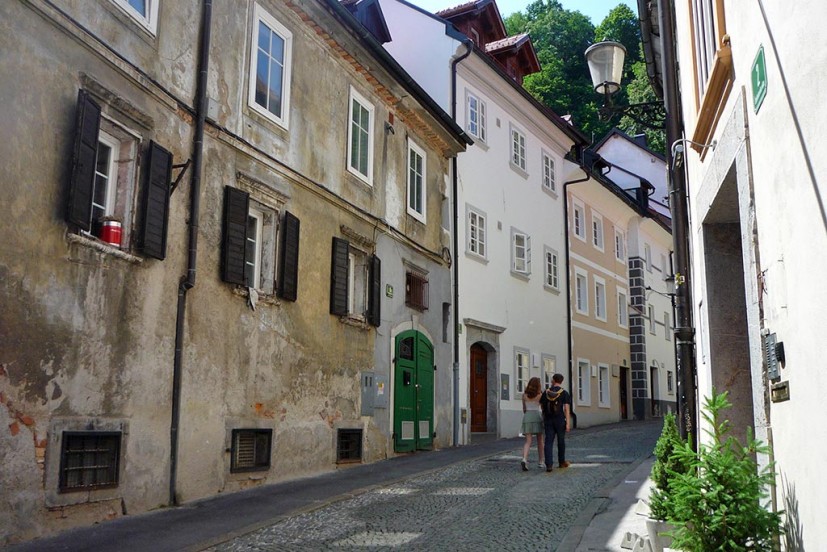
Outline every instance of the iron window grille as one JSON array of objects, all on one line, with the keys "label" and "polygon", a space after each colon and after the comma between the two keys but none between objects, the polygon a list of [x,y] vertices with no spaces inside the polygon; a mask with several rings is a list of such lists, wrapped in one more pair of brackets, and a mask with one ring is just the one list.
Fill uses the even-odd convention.
[{"label": "iron window grille", "polygon": [[121,432],[69,432],[63,431],[62,436],[59,487],[59,492],[86,491],[90,490],[117,487],[119,479],[119,465],[121,441]]},{"label": "iron window grille", "polygon": [[429,309],[429,284],[427,279],[423,276],[414,272],[407,272],[406,277],[406,306],[422,311]]},{"label": "iron window grille", "polygon": [[271,464],[272,429],[234,429],[232,433],[231,464],[231,472],[264,471],[269,469]]},{"label": "iron window grille", "polygon": [[363,433],[362,429],[338,429],[337,436],[337,463],[352,463],[361,462],[362,458],[362,437]]}]

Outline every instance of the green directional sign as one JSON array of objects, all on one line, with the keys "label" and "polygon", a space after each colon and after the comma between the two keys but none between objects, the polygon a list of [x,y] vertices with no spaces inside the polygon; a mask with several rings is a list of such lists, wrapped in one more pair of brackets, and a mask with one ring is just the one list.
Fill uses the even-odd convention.
[{"label": "green directional sign", "polygon": [[763,46],[760,46],[752,66],[751,77],[754,112],[758,112],[766,96],[767,90],[767,78],[764,49]]}]

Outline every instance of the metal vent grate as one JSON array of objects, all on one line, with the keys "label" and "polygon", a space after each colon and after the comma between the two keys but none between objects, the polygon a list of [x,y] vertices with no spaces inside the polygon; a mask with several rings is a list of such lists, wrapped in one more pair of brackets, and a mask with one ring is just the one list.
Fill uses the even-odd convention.
[{"label": "metal vent grate", "polygon": [[362,429],[339,429],[337,441],[337,463],[348,463],[361,462],[362,458],[362,437],[363,433]]},{"label": "metal vent grate", "polygon": [[269,469],[270,465],[272,438],[272,429],[235,429],[232,435],[232,449],[231,472],[252,471],[261,471]]}]

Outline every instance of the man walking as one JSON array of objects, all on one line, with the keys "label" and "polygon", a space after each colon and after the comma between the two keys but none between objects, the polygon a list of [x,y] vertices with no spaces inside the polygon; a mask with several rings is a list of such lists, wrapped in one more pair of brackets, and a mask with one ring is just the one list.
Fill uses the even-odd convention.
[{"label": "man walking", "polygon": [[546,472],[552,472],[552,455],[554,438],[557,437],[558,455],[558,467],[567,468],[570,464],[565,458],[565,435],[570,429],[571,396],[561,385],[564,379],[563,374],[555,373],[552,378],[552,386],[544,392],[540,400],[541,409],[543,413],[545,441],[544,446],[544,454],[547,465]]}]

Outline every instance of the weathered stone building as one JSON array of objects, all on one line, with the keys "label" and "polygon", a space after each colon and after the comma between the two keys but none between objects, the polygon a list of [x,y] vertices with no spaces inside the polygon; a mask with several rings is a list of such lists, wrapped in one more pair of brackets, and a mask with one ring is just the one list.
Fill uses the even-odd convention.
[{"label": "weathered stone building", "polygon": [[14,0],[0,3],[0,115],[8,137],[0,145],[5,176],[0,193],[7,212],[0,224],[5,236],[0,248],[0,543],[13,542],[112,517],[335,468],[343,462],[376,460],[400,451],[451,444],[451,379],[450,309],[449,190],[449,160],[471,141],[381,48],[381,13],[343,7],[336,0],[235,2],[92,0]]}]

